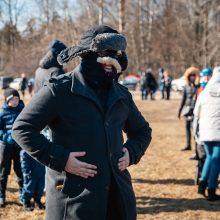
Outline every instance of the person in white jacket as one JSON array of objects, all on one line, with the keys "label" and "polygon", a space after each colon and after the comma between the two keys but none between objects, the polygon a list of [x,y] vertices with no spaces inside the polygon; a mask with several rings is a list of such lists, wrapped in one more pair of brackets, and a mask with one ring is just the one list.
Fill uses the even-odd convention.
[{"label": "person in white jacket", "polygon": [[199,129],[199,135],[200,141],[204,143],[206,155],[206,160],[203,168],[201,177],[198,189],[198,193],[203,194],[205,197],[205,192],[208,185],[208,200],[213,201],[220,200],[220,196],[216,194],[217,181],[220,170],[220,66],[214,68],[213,75],[211,79],[205,89],[200,95],[197,100],[196,105],[194,111],[194,121],[193,125],[194,133]]}]

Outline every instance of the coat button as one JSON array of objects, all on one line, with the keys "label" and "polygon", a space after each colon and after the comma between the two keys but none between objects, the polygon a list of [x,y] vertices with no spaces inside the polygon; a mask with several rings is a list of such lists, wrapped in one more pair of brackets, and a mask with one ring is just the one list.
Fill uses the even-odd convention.
[{"label": "coat button", "polygon": [[105,124],[108,128],[109,124],[107,121]]},{"label": "coat button", "polygon": [[110,151],[109,155],[110,159],[112,157],[112,153]]},{"label": "coat button", "polygon": [[105,190],[109,191],[109,186],[107,186],[109,185],[105,186]]}]

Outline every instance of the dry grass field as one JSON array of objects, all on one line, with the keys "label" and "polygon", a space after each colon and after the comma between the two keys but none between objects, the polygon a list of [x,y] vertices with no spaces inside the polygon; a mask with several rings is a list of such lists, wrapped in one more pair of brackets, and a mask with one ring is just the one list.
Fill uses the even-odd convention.
[{"label": "dry grass field", "polygon": [[[176,116],[179,103],[178,95],[173,96],[173,98],[170,102],[161,100],[151,101],[140,101],[137,92],[134,96],[137,105],[145,117],[150,123],[153,130],[153,140],[146,153],[139,164],[129,168],[132,175],[134,188],[136,193],[138,214],[138,220],[216,220],[220,219],[220,202],[216,202],[212,203],[205,200],[197,193],[197,188],[194,184],[194,174],[197,161],[188,160],[193,155],[193,151],[189,152],[181,152],[180,150],[184,145],[184,124],[183,120],[178,120]],[[22,207],[19,203],[19,196],[15,180],[14,175],[10,175],[7,194],[7,204],[6,208],[0,210],[0,219],[15,220],[19,219],[30,220],[39,220],[44,218],[44,212],[35,210],[31,213],[24,213]]]}]

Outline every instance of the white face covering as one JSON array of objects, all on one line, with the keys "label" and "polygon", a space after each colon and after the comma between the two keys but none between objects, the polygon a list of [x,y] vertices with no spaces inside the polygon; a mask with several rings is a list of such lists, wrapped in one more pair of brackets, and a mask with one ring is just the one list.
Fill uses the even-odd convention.
[{"label": "white face covering", "polygon": [[104,67],[103,67],[107,73],[109,72],[113,72],[113,69],[115,69],[117,73],[120,73],[122,71],[121,68],[121,67],[117,59],[110,57],[98,57],[97,60],[97,62],[103,64]]}]

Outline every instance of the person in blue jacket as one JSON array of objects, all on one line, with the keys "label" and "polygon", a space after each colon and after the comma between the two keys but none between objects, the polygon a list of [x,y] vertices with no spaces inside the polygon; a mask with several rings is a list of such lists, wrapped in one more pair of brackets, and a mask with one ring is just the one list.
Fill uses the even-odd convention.
[{"label": "person in blue jacket", "polygon": [[34,201],[35,207],[39,209],[45,209],[45,207],[41,202],[41,196],[42,198],[45,182],[45,167],[41,164],[35,160],[24,150],[23,149],[20,153],[21,163],[21,167],[23,175],[24,182],[23,185],[21,199],[23,203],[24,212],[25,211],[31,211],[34,209],[33,208],[30,201],[33,197]]},{"label": "person in blue jacket", "polygon": [[6,189],[8,177],[9,173],[10,175],[11,164],[13,160],[13,165],[14,171],[17,176],[17,179],[20,191],[21,192],[23,184],[23,178],[21,170],[20,157],[20,152],[21,148],[19,146],[14,140],[11,135],[11,130],[14,122],[17,117],[20,113],[24,107],[24,103],[20,98],[18,91],[13,89],[6,89],[4,93],[5,101],[3,104],[3,109],[0,113],[0,208],[6,207],[5,206]]}]

